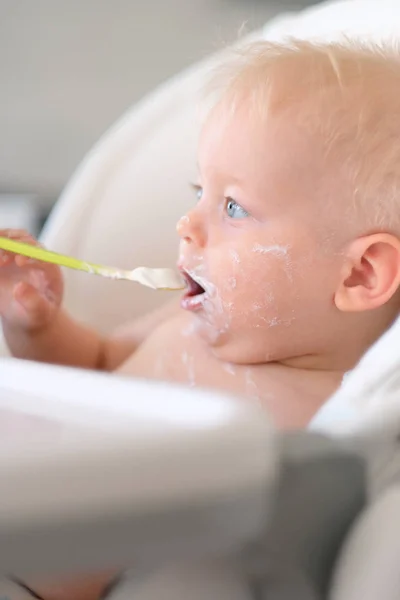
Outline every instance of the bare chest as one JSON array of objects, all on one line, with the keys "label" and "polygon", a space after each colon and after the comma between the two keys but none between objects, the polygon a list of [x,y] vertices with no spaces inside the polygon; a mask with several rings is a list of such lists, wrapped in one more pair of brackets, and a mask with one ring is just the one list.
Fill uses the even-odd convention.
[{"label": "bare chest", "polygon": [[191,332],[185,319],[174,319],[156,329],[129,359],[119,369],[119,373],[134,377],[175,382],[192,387],[215,389],[227,392],[240,397],[245,401],[258,403],[265,407],[278,428],[300,428],[305,427],[326,399],[333,391],[331,381],[325,385],[323,380],[316,380],[311,374],[307,376],[294,370],[268,364],[255,366],[237,365],[222,362],[214,357],[209,348]]},{"label": "bare chest", "polygon": [[176,382],[193,387],[213,388],[234,391],[240,385],[240,396],[245,392],[250,392],[253,386],[250,369],[244,370],[228,363],[224,363],[216,359],[206,345],[194,335],[188,324],[186,319],[175,319],[170,322],[163,324],[152,333],[120,368],[120,373],[136,377]]}]

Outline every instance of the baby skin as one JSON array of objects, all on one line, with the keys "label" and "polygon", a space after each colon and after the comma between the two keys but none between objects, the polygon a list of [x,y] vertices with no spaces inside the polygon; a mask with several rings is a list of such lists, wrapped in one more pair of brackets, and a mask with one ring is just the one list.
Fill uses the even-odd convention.
[{"label": "baby skin", "polygon": [[[350,146],[364,125],[366,135],[379,128],[379,114],[386,115],[385,127],[399,127],[391,139],[400,139],[400,67],[386,69],[382,53],[327,45],[298,44],[289,50],[264,43],[251,50],[209,114],[201,132],[198,153],[198,181],[194,182],[194,203],[177,225],[180,242],[178,267],[188,286],[184,295],[164,307],[105,338],[73,320],[62,307],[63,281],[59,268],[3,252],[0,257],[0,309],[5,337],[14,357],[119,373],[126,376],[157,379],[224,390],[264,406],[278,428],[304,428],[369,346],[391,325],[399,310],[400,246],[397,224],[386,225],[382,212],[375,223],[376,202],[358,204],[354,194],[374,195],[375,179],[364,192],[363,182],[373,164],[386,167],[393,176],[388,160],[369,163],[369,144]],[[31,585],[46,600],[96,600],[109,575],[66,585]],[[38,243],[24,232],[8,230],[0,233],[32,244]],[[385,79],[396,91],[383,108]],[[392,156],[398,170],[400,158]],[[365,124],[358,118],[363,110]],[[380,84],[374,85],[377,72]],[[327,125],[333,128],[328,137]]]}]

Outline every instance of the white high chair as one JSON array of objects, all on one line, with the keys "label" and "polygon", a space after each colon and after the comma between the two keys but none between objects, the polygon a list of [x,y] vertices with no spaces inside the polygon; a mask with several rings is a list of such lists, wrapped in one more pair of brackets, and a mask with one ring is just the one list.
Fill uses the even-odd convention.
[{"label": "white high chair", "polygon": [[[334,600],[393,600],[399,598],[400,489],[397,485],[398,460],[399,386],[398,380],[400,324],[396,324],[371,350],[313,422],[310,431],[295,435],[275,434],[257,409],[220,395],[30,363],[4,358],[0,361],[0,403],[3,451],[0,455],[0,563],[4,572],[25,573],[66,572],[122,565],[132,571],[111,596],[112,600],[229,599],[308,600],[328,597]],[[186,184],[194,176],[197,98],[216,56],[170,81],[126,115],[95,147],[66,189],[43,233],[43,242],[54,250],[122,267],[173,265],[176,257],[175,223],[191,201]],[[278,19],[256,35],[277,39],[289,34],[307,37],[336,37],[342,32],[380,37],[397,36],[400,28],[398,0],[341,0]],[[66,272],[67,306],[75,316],[105,332],[162,301],[162,295],[138,286]]]}]

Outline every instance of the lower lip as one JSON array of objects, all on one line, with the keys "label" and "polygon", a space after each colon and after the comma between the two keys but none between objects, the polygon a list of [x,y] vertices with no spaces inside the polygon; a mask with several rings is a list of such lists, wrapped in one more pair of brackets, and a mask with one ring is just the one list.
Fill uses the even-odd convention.
[{"label": "lower lip", "polygon": [[205,298],[205,294],[201,294],[193,296],[186,295],[182,296],[181,303],[181,307],[185,310],[194,312],[199,310],[203,307]]}]

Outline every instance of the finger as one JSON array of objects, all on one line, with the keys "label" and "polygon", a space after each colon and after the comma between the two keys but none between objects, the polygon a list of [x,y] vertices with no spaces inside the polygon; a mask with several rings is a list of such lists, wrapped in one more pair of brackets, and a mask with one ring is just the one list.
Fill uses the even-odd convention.
[{"label": "finger", "polygon": [[36,264],[39,262],[29,257],[21,255],[15,255],[14,257],[15,263],[18,267],[22,267],[29,266]]},{"label": "finger", "polygon": [[5,237],[11,239],[17,239],[21,237],[21,236],[25,236],[28,235],[27,231],[23,229],[1,229],[0,231],[0,235],[1,237]]},{"label": "finger", "polygon": [[14,257],[10,254],[4,251],[0,251],[0,267],[8,265],[13,259]]},{"label": "finger", "polygon": [[27,308],[35,304],[38,293],[36,289],[30,284],[24,281],[21,281],[16,284],[13,290],[13,296],[16,301],[22,305]]},{"label": "finger", "polygon": [[28,233],[25,233],[25,235],[23,235],[18,238],[15,238],[22,242],[27,244],[39,247],[41,246],[38,240]]},{"label": "finger", "polygon": [[40,293],[34,286],[26,282],[20,282],[14,287],[13,295],[15,300],[25,311],[34,322],[45,319],[50,309],[50,304]]}]

